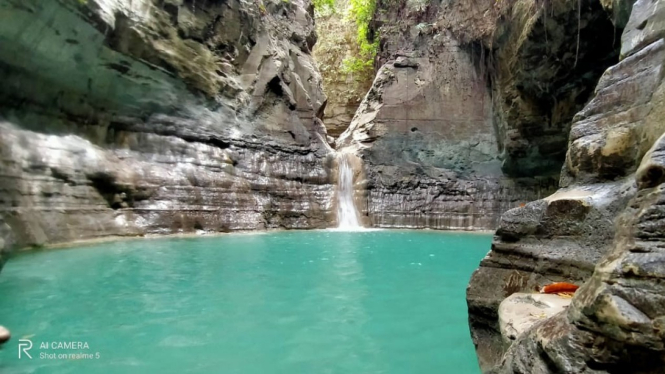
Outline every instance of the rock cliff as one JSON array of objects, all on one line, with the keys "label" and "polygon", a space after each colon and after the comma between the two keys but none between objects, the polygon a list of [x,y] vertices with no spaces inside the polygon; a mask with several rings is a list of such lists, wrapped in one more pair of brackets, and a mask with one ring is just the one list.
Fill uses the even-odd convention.
[{"label": "rock cliff", "polygon": [[0,249],[115,235],[280,228],[312,228],[328,226],[335,221],[332,206],[334,163],[321,119],[326,100],[310,51],[317,39],[311,3],[303,0],[280,1],[104,0],[0,0],[3,18],[0,24],[0,190]]},{"label": "rock cliff", "polygon": [[[665,1],[635,1],[621,38],[621,61],[605,71],[598,83],[592,97],[573,119],[560,183],[561,189],[551,196],[509,211],[502,218],[490,252],[472,277],[467,293],[472,332],[482,368],[498,373],[660,373],[665,362],[663,263],[663,159],[665,121],[664,102]],[[553,315],[531,321],[521,334],[502,336],[500,321],[505,320],[507,297],[517,292],[531,293],[544,284],[563,280],[582,285],[567,309]],[[626,14],[626,2],[608,2],[614,14]]]},{"label": "rock cliff", "polygon": [[450,229],[495,229],[502,213],[529,201],[547,196],[556,189],[572,117],[584,105],[602,72],[619,58],[618,36],[623,25],[612,21],[612,12],[605,9],[599,1],[554,1],[539,3],[528,1],[499,2],[487,0],[470,2],[452,1],[432,2],[424,1],[378,2],[374,25],[382,47],[377,60],[381,66],[373,84],[348,129],[338,138],[337,147],[357,153],[363,160],[364,170],[356,185],[356,200],[368,224],[375,226]]}]

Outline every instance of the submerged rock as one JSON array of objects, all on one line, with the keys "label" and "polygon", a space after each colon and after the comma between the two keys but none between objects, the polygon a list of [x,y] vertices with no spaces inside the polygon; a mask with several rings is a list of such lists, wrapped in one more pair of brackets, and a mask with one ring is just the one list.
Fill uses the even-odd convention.
[{"label": "submerged rock", "polygon": [[14,245],[14,237],[12,228],[0,217],[0,271],[4,265],[11,250]]}]

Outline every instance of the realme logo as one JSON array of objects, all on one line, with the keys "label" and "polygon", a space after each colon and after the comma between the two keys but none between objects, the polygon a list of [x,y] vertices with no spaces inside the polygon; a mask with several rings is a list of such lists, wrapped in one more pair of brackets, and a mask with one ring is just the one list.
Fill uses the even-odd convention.
[{"label": "realme logo", "polygon": [[18,358],[21,359],[23,355],[27,356],[28,358],[33,359],[32,358],[28,351],[32,349],[33,345],[32,341],[28,339],[19,339],[18,348]]}]

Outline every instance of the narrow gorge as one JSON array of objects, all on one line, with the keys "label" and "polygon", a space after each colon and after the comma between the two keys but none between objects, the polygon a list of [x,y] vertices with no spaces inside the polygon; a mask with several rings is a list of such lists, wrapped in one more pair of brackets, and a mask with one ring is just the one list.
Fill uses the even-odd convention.
[{"label": "narrow gorge", "polygon": [[[187,325],[199,335],[162,336],[159,345],[176,348],[221,333],[211,326],[222,319],[242,348],[227,345],[213,366],[186,361],[195,372],[214,372],[221,364],[238,363],[237,372],[317,372],[328,363],[332,372],[408,372],[451,372],[444,364],[459,365],[461,372],[514,373],[663,373],[665,356],[665,0],[154,0],[0,0],[0,282],[14,260],[30,279],[29,250],[111,240],[103,263],[62,252],[66,262],[62,274],[85,265],[100,272],[99,288],[113,282],[121,263],[147,280],[126,280],[144,292],[125,307],[178,304],[162,298],[160,283],[197,296],[183,302],[186,316],[202,314],[209,331]],[[197,250],[191,258],[156,239],[156,257],[118,239],[176,235]],[[465,346],[478,357],[470,364],[466,353],[454,353],[428,365],[439,349],[429,330],[467,340],[444,347]],[[271,327],[257,341],[281,340],[285,344],[254,351],[244,317]],[[540,294],[545,286],[559,281],[581,286],[573,295]],[[137,372],[176,370],[156,357],[131,369]],[[219,234],[270,231],[265,237],[221,235],[219,245],[196,241]],[[26,286],[26,294],[50,304],[46,279],[40,287]],[[234,360],[250,352],[265,357],[246,367]],[[201,301],[211,295],[230,302],[219,310]],[[10,321],[40,310],[12,311],[2,304]],[[20,288],[14,271],[0,290]],[[472,234],[417,232],[421,229],[480,232]],[[461,283],[453,290],[446,287],[444,274]],[[436,325],[448,317],[460,331]],[[399,311],[399,319],[388,321],[384,309]],[[212,358],[220,347],[201,342]],[[103,372],[108,368],[89,366],[79,372]],[[318,345],[317,336],[332,339],[329,346]],[[154,324],[179,321],[177,313]],[[457,310],[447,310],[444,293]],[[289,311],[285,299],[301,309]],[[17,295],[6,298],[24,304]]]}]

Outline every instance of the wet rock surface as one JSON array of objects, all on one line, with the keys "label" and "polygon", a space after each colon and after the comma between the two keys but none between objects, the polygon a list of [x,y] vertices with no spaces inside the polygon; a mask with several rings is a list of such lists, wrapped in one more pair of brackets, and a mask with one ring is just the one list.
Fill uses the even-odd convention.
[{"label": "wet rock surface", "polygon": [[333,222],[333,161],[320,118],[326,98],[321,89],[321,79],[310,55],[316,36],[309,1],[226,2],[90,0],[30,1],[2,0],[0,4],[7,19],[0,26],[0,104],[0,231],[4,250],[14,246],[33,246],[106,236],[280,228],[320,228]]},{"label": "wet rock surface", "polygon": [[[661,25],[663,1],[636,1],[622,38],[622,60],[603,74],[592,98],[574,118],[559,191],[552,196],[509,211],[503,215],[490,252],[472,278],[467,291],[470,325],[482,368],[493,373],[623,373],[658,373],[662,371],[665,354],[661,323],[663,310],[660,274],[663,265],[658,258],[662,240],[660,201],[663,181],[660,164],[665,118],[662,108],[663,76],[661,72],[663,39],[651,39],[651,43],[640,43],[645,25]],[[511,345],[503,344],[499,312],[501,303],[517,292],[531,292],[545,283],[563,280],[584,285],[578,290],[567,310],[537,323],[517,336]],[[658,35],[657,30],[649,30],[649,35]]]},{"label": "wet rock surface", "polygon": [[0,218],[0,270],[1,270],[11,250],[14,246],[14,237],[12,229],[4,220],[5,219]]}]

